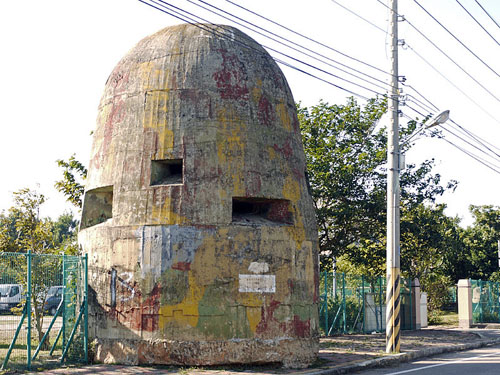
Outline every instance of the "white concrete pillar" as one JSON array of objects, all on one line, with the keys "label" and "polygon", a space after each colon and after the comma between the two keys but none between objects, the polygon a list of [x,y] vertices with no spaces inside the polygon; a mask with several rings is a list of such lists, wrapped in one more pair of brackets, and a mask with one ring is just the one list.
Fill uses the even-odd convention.
[{"label": "white concrete pillar", "polygon": [[427,302],[427,295],[426,291],[421,293],[420,302],[420,308],[421,324],[421,328],[425,328],[428,327],[428,321]]},{"label": "white concrete pillar", "polygon": [[458,283],[458,304],[459,324],[459,328],[470,328],[472,325],[472,297],[471,284],[469,279],[461,279]]}]

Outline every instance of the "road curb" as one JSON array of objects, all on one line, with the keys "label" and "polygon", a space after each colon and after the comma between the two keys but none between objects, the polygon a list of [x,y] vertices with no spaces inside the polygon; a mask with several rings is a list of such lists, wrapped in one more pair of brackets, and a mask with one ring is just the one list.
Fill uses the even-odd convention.
[{"label": "road curb", "polygon": [[[302,373],[304,375],[328,375],[345,374],[366,369],[387,366],[410,361],[416,359],[440,354],[474,349],[495,344],[500,343],[500,338],[496,339],[490,339],[464,344],[460,344],[446,347],[430,348],[409,352],[385,356],[369,360],[346,366],[339,366],[317,370],[310,371]],[[474,333],[478,333],[481,338],[485,337],[477,332]]]}]

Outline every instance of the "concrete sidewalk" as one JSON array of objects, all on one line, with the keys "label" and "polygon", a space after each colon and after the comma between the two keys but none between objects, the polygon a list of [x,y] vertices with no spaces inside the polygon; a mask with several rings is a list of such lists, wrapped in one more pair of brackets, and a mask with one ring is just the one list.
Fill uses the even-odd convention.
[{"label": "concrete sidewalk", "polygon": [[462,330],[444,327],[434,327],[416,331],[403,331],[401,337],[401,353],[394,355],[385,355],[385,334],[358,334],[337,336],[321,339],[321,347],[318,359],[312,367],[302,370],[284,369],[278,366],[234,366],[206,368],[186,367],[154,367],[110,365],[91,365],[79,367],[69,367],[30,373],[31,374],[58,375],[64,374],[79,375],[88,375],[92,374],[107,375],[142,374],[190,374],[219,375],[254,374],[293,374],[314,375],[343,374],[361,370],[365,368],[384,366],[441,353],[471,349],[493,344],[500,343],[500,329],[480,329]]}]

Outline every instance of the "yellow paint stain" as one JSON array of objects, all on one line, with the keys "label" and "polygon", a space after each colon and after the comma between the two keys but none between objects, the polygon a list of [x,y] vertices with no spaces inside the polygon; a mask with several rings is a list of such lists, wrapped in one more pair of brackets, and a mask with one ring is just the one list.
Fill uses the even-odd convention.
[{"label": "yellow paint stain", "polygon": [[295,225],[286,228],[289,233],[296,243],[297,249],[301,249],[303,241],[306,239],[306,235],[303,221],[302,217],[296,208],[296,204],[299,202],[301,195],[301,190],[299,182],[294,178],[292,176],[288,176],[285,181],[282,192],[284,198],[290,201],[290,206],[292,210],[293,215],[296,219]]},{"label": "yellow paint stain", "polygon": [[140,78],[141,85],[143,90],[156,90],[165,88],[165,83],[168,82],[168,75],[169,71],[161,69],[155,68],[157,64],[153,61],[148,61],[138,64],[138,74]]},{"label": "yellow paint stain", "polygon": [[156,157],[159,159],[163,159],[170,154],[170,150],[172,150],[174,146],[174,133],[170,128],[166,121],[168,108],[167,108],[169,97],[169,90],[164,91],[153,91],[146,94],[146,103],[144,115],[143,126],[146,129],[152,129],[156,131],[157,135],[157,144]]},{"label": "yellow paint stain", "polygon": [[188,275],[189,289],[184,299],[178,304],[161,306],[159,310],[159,328],[163,329],[168,325],[174,324],[180,327],[197,327],[199,315],[198,309],[199,303],[203,296],[205,291],[204,287],[198,285],[192,271],[189,271]]},{"label": "yellow paint stain", "polygon": [[273,147],[268,147],[268,153],[270,160],[274,160],[276,157],[276,152]]},{"label": "yellow paint stain", "polygon": [[240,134],[245,134],[246,129],[245,124],[238,120],[235,113],[231,110],[222,109],[218,111],[217,116],[222,135],[217,141],[217,152],[218,162],[231,178],[233,187],[232,195],[241,195],[245,194],[244,175],[243,171],[245,159],[245,143],[241,138]]},{"label": "yellow paint stain", "polygon": [[286,130],[291,131],[292,131],[292,123],[291,118],[288,112],[285,104],[281,101],[276,107],[276,111],[279,119],[280,119],[280,122]]},{"label": "yellow paint stain", "polygon": [[172,206],[172,201],[170,197],[164,197],[163,201],[158,205],[153,201],[151,220],[153,224],[162,224],[164,225],[187,224],[189,220],[185,217],[174,212]]},{"label": "yellow paint stain", "polygon": [[299,181],[298,181],[294,178],[292,176],[288,176],[285,181],[282,192],[284,198],[291,201],[293,203],[297,203],[300,199],[301,195],[301,191]]},{"label": "yellow paint stain", "polygon": [[261,307],[263,306],[263,302],[262,297],[255,293],[239,293],[238,300],[238,304],[245,306],[246,310],[246,314],[250,329],[254,334],[258,325],[261,320],[262,314]]},{"label": "yellow paint stain", "polygon": [[250,330],[255,334],[256,333],[256,329],[261,320],[262,314],[262,312],[261,307],[247,307],[246,310],[247,318],[249,325]]}]

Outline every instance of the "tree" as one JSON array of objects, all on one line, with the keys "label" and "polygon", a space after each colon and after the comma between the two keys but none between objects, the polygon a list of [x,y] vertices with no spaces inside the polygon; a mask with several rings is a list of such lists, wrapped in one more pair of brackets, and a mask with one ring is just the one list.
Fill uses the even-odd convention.
[{"label": "tree", "polygon": [[[331,268],[332,260],[342,255],[347,255],[350,262],[358,266],[363,266],[364,270],[370,274],[383,274],[385,269],[386,249],[386,149],[387,145],[386,128],[376,126],[386,110],[386,98],[380,98],[369,100],[363,109],[353,98],[349,98],[346,105],[332,105],[322,102],[308,109],[299,107],[299,118],[307,163],[308,176],[318,221],[321,262],[323,269]],[[409,164],[401,174],[400,182],[401,190],[402,213],[411,211],[421,206],[424,202],[431,203],[445,191],[456,187],[456,181],[451,181],[443,186],[439,174],[431,173],[435,160],[428,160],[418,166]],[[411,121],[401,126],[401,138],[411,137],[417,130],[417,122]],[[403,143],[402,152],[411,147],[411,143]]]},{"label": "tree", "polygon": [[[15,232],[4,230],[0,233],[0,243],[2,246],[1,250],[4,250],[3,246],[12,247],[19,252],[26,252],[30,249],[33,254],[41,254],[54,253],[55,249],[53,241],[52,224],[50,219],[40,219],[40,207],[45,201],[44,195],[30,189],[24,188],[14,193],[14,206],[9,210],[11,222],[14,222]],[[35,322],[35,326],[40,341],[43,336],[43,317],[44,313],[43,308],[49,286],[46,279],[45,270],[50,269],[55,265],[45,263],[53,261],[53,259],[33,258],[36,260],[32,264],[31,303]],[[25,291],[27,290],[26,277],[28,271],[25,259],[17,258],[18,262],[18,266],[14,268],[18,270],[17,277],[19,283],[23,285]],[[49,345],[48,340],[45,345]]]},{"label": "tree", "polygon": [[86,178],[87,174],[87,168],[75,158],[75,153],[67,161],[60,159],[56,161],[59,167],[63,168],[63,178],[55,183],[55,188],[66,196],[67,200],[68,201],[78,208],[82,208],[82,196],[84,192],[84,187],[83,182]]},{"label": "tree", "polygon": [[[3,213],[0,216],[0,251],[25,253],[29,250],[34,254],[39,255],[32,258],[31,269],[31,304],[36,328],[39,340],[44,336],[43,327],[44,305],[49,287],[59,283],[60,259],[56,257],[42,256],[48,254],[55,254],[63,251],[67,254],[76,254],[77,250],[76,239],[76,230],[77,222],[71,213],[66,213],[62,215],[54,222],[48,218],[40,218],[40,208],[45,201],[44,195],[32,190],[25,188],[14,193],[14,206],[10,208],[7,215]],[[8,268],[13,272],[18,282],[23,285],[25,292],[27,288],[26,280],[27,270],[26,259],[22,257],[12,257],[8,259],[16,263]],[[44,349],[49,345],[47,340]]]},{"label": "tree", "polygon": [[498,262],[498,241],[500,238],[500,207],[490,205],[478,206],[471,205],[469,209],[474,218],[474,224],[466,229],[463,236],[464,244],[470,258],[471,266],[471,271],[468,277],[485,280],[491,278],[497,280],[499,267]]}]

